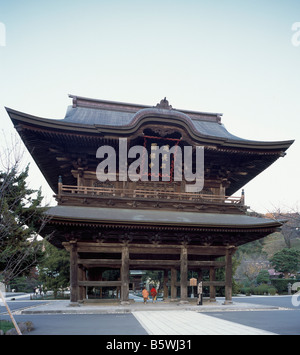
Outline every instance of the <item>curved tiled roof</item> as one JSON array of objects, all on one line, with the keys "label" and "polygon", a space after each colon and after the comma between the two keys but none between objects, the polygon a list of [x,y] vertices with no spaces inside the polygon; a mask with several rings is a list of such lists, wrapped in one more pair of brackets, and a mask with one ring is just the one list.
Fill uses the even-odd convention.
[{"label": "curved tiled roof", "polygon": [[109,101],[89,99],[70,95],[73,99],[73,106],[69,106],[63,121],[66,122],[89,125],[110,126],[131,126],[135,120],[136,116],[144,111],[150,110],[153,114],[157,113],[158,116],[165,112],[180,115],[186,119],[194,128],[197,132],[204,136],[209,136],[226,139],[242,141],[249,141],[231,134],[220,121],[221,114],[215,113],[207,113],[191,111],[161,108],[159,104],[155,107],[121,103]]},{"label": "curved tiled roof", "polygon": [[91,125],[98,125],[119,126],[128,125],[131,121],[135,113],[115,111],[111,111],[103,109],[99,109],[82,107],[78,107],[74,108],[69,105],[64,121],[68,122],[84,124]]}]

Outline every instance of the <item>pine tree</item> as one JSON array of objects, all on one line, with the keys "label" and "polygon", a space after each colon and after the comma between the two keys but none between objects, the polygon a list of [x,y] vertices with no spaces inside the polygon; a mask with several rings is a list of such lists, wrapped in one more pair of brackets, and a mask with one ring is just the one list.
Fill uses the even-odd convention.
[{"label": "pine tree", "polygon": [[40,263],[38,267],[39,273],[39,280],[42,285],[42,290],[45,292],[52,290],[54,294],[54,298],[56,298],[59,291],[63,290],[69,286],[70,282],[70,262],[69,253],[65,249],[61,250],[52,245],[46,241],[44,244],[44,256]]},{"label": "pine tree", "polygon": [[274,254],[274,256],[270,260],[274,267],[276,271],[284,273],[286,279],[287,277],[288,279],[288,274],[291,273],[295,273],[299,270],[300,264],[300,251],[294,248],[285,248],[280,251]]},{"label": "pine tree", "polygon": [[19,173],[16,165],[7,171],[0,171],[0,276],[6,285],[15,277],[28,274],[33,267],[36,266],[41,256],[41,243],[38,242],[39,233],[47,221],[42,213],[46,210],[41,205],[43,199],[41,190],[35,190],[28,188],[26,181],[28,177],[29,166]]}]

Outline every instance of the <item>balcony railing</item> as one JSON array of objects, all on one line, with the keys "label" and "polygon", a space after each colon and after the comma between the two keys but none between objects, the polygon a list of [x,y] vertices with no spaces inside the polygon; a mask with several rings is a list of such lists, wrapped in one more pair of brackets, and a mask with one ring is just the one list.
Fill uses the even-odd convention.
[{"label": "balcony railing", "polygon": [[178,192],[160,191],[156,190],[152,191],[150,190],[134,189],[136,190],[128,189],[109,188],[99,187],[79,186],[67,185],[63,185],[59,182],[58,197],[66,194],[77,195],[85,195],[97,197],[124,198],[137,199],[145,199],[168,200],[185,201],[218,203],[224,204],[235,204],[244,205],[244,195],[240,196],[221,196],[208,194],[194,193]]}]

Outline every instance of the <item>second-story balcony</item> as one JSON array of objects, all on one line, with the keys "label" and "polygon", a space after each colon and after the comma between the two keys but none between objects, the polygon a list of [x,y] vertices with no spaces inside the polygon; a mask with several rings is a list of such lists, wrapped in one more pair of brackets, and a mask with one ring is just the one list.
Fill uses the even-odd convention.
[{"label": "second-story balcony", "polygon": [[128,189],[111,187],[77,186],[59,184],[58,193],[56,197],[58,204],[73,205],[81,205],[106,207],[154,209],[153,208],[157,209],[178,210],[198,212],[233,213],[245,213],[247,208],[244,203],[244,195],[238,196],[224,196],[201,193],[196,193],[178,192],[158,190],[136,189]]}]

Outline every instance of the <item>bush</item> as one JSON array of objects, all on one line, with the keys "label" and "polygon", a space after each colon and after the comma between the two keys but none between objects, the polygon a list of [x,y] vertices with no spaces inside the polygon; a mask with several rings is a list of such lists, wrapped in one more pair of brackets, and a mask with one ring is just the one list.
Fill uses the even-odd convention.
[{"label": "bush", "polygon": [[247,295],[247,296],[252,295],[262,295],[266,294],[266,295],[270,294],[271,295],[275,295],[277,291],[276,288],[270,285],[265,284],[261,284],[261,285],[254,287],[255,286],[249,287],[245,287],[241,289],[241,293]]},{"label": "bush", "polygon": [[247,295],[245,296],[250,296],[252,293],[252,288],[250,287],[245,287],[241,288],[240,292],[243,294]]},{"label": "bush", "polygon": [[274,296],[275,295],[277,291],[274,287],[270,287],[269,290],[270,295]]},{"label": "bush", "polygon": [[263,295],[268,293],[269,286],[266,284],[262,284],[254,288],[254,294],[257,295]]}]

